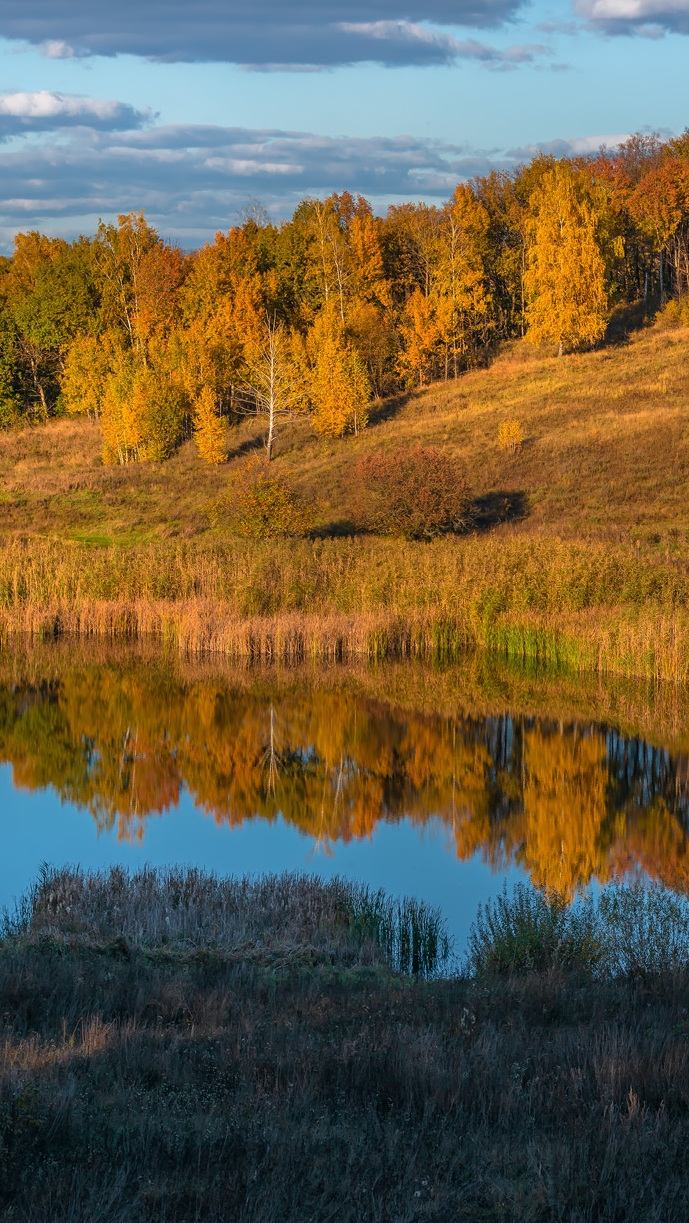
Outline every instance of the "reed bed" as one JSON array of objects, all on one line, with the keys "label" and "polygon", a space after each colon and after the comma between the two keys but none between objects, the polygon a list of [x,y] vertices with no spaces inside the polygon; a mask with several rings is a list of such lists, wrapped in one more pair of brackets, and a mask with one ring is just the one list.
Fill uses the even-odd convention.
[{"label": "reed bed", "polygon": [[642,562],[633,548],[514,538],[479,537],[415,544],[369,538],[279,542],[230,540],[227,545],[185,544],[95,548],[41,540],[9,541],[0,550],[0,641],[20,633],[36,638],[63,634],[129,640],[151,638],[168,643],[186,655],[216,654],[232,660],[290,661],[409,657],[452,658],[471,647],[572,669],[683,682],[689,677],[689,573],[683,559],[668,556],[663,563]]},{"label": "reed bed", "polygon": [[120,867],[88,874],[77,868],[44,867],[34,888],[19,901],[13,914],[6,913],[0,928],[5,935],[52,939],[68,945],[115,945],[121,950],[142,949],[192,953],[202,948],[237,959],[274,963],[276,959],[345,965],[382,963],[396,971],[431,977],[448,964],[452,945],[439,911],[412,898],[392,899],[383,892],[340,878],[324,881],[315,876],[290,873],[226,879],[194,868],[143,869],[132,874]]}]

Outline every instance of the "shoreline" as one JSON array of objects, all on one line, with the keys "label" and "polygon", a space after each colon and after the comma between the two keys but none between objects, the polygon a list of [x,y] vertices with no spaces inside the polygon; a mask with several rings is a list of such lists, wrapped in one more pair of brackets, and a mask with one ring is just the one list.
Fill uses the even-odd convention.
[{"label": "shoreline", "polygon": [[543,664],[577,672],[684,683],[689,677],[689,575],[683,555],[642,556],[631,546],[514,535],[446,538],[426,544],[369,537],[316,540],[246,540],[163,542],[125,547],[84,545],[64,540],[10,540],[0,545],[0,642],[21,633],[33,638],[61,636],[161,641],[189,656],[216,655],[235,661],[344,661],[416,658],[445,662],[474,649],[519,662]]}]

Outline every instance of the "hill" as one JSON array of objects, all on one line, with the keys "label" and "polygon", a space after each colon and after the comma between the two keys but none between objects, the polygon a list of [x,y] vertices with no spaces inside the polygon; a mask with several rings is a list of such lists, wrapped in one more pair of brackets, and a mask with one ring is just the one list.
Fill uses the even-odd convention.
[{"label": "hill", "polygon": [[[374,448],[418,444],[438,446],[463,461],[476,500],[477,528],[510,533],[639,542],[642,548],[675,547],[685,530],[689,450],[689,327],[666,331],[657,325],[623,344],[580,355],[544,358],[525,343],[508,344],[487,369],[374,405],[368,430],[357,436],[326,442],[314,435],[307,421],[287,422],[278,433],[275,471],[288,471],[298,489],[317,502],[318,526],[323,533],[345,533],[354,516],[350,490],[351,465]],[[98,425],[80,417],[0,435],[0,528],[4,535],[39,535],[125,545],[156,538],[218,536],[204,512],[222,490],[233,468],[246,453],[262,447],[262,422],[251,417],[227,432],[229,462],[213,469],[202,465],[190,440],[168,462],[103,466]],[[524,433],[524,443],[516,456],[500,450],[497,440],[500,423],[516,418]]]},{"label": "hill", "polygon": [[[316,504],[316,539],[303,541],[237,540],[207,514],[245,454],[261,447],[262,422],[250,418],[228,431],[228,462],[211,469],[202,464],[189,441],[165,464],[102,465],[98,425],[76,418],[0,435],[0,611],[4,628],[118,632],[166,632],[189,647],[260,653],[265,623],[249,645],[248,619],[290,615],[278,645],[273,626],[269,651],[367,653],[457,649],[472,644],[617,670],[679,678],[689,663],[683,635],[689,581],[686,511],[689,447],[689,329],[656,326],[586,355],[544,356],[522,342],[506,346],[488,369],[375,405],[369,428],[359,436],[326,442],[314,436],[306,420],[286,424],[278,434],[274,467]],[[356,533],[351,473],[367,452],[418,443],[436,446],[461,460],[472,491],[474,522],[468,533],[423,545]],[[514,454],[499,449],[498,430],[509,419],[520,422],[525,441]],[[293,617],[328,619],[319,646]],[[193,602],[198,627],[183,634],[179,610]],[[217,633],[222,618],[234,626],[229,637]]]}]

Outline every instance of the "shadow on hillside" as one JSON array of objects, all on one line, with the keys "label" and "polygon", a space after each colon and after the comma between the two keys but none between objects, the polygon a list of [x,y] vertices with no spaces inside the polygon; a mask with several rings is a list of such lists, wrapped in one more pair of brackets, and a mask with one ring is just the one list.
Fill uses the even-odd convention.
[{"label": "shadow on hillside", "polygon": [[372,534],[365,527],[360,524],[355,523],[351,518],[343,517],[315,528],[313,531],[313,537],[318,539],[351,537]]},{"label": "shadow on hillside", "polygon": [[529,513],[527,496],[522,490],[514,491],[494,490],[475,498],[471,508],[472,528],[474,532],[482,532],[504,523],[522,521],[527,518]]},{"label": "shadow on hillside", "polygon": [[[527,495],[522,491],[513,491],[495,490],[474,499],[470,506],[467,527],[461,534],[470,534],[482,533],[502,524],[522,521],[527,518],[529,513]],[[376,537],[378,533],[369,527],[354,512],[348,516],[342,516],[316,528],[313,533],[314,538]]]},{"label": "shadow on hillside", "polygon": [[651,325],[660,307],[659,297],[649,295],[646,300],[642,299],[629,303],[621,303],[613,309],[602,342],[603,346],[614,346],[626,344],[633,333],[640,331]]},{"label": "shadow on hillside", "polygon": [[375,401],[370,405],[369,414],[369,427],[385,423],[394,419],[408,403],[412,394],[408,392],[400,392],[399,394],[382,400]]},{"label": "shadow on hillside", "polygon": [[246,439],[232,449],[228,451],[227,460],[229,462],[235,459],[240,458],[257,451],[265,451],[265,440],[262,433]]}]

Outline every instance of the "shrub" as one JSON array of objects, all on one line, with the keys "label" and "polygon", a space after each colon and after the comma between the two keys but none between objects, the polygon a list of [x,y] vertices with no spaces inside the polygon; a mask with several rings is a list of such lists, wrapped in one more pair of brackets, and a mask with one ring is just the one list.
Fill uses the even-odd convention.
[{"label": "shrub", "polygon": [[513,453],[521,449],[524,438],[522,427],[516,419],[511,419],[500,424],[498,432],[498,445],[501,450]]},{"label": "shrub", "polygon": [[601,922],[606,932],[607,956],[607,968],[610,975],[643,977],[685,969],[689,966],[689,901],[684,897],[659,884],[646,885],[636,883],[629,886],[621,886],[605,889],[600,896],[599,911]]},{"label": "shrub", "polygon": [[485,973],[512,974],[556,968],[578,970],[601,978],[646,977],[686,970],[689,966],[689,900],[662,885],[637,882],[631,885],[614,884],[593,895],[578,898],[570,908],[564,897],[543,891],[526,884],[518,884],[510,896],[504,891],[496,900],[481,906],[470,932],[466,968],[477,976]]},{"label": "shrub", "polygon": [[586,899],[570,908],[565,898],[558,894],[545,892],[525,884],[517,884],[510,897],[505,890],[493,901],[480,906],[470,932],[467,958],[469,970],[478,975],[485,973],[517,973],[562,968],[591,972],[599,967],[605,954],[594,903]]},{"label": "shrub", "polygon": [[469,500],[465,477],[459,462],[435,448],[420,446],[376,451],[359,462],[355,472],[356,511],[364,526],[380,533],[412,539],[429,539],[444,533],[462,530],[467,525]]},{"label": "shrub", "polygon": [[313,514],[310,506],[303,501],[285,478],[274,472],[273,467],[261,456],[249,456],[231,479],[226,492],[215,505],[211,517],[216,520],[222,517],[228,518],[232,530],[239,535],[257,538],[305,536],[313,528]]},{"label": "shrub", "polygon": [[660,329],[672,329],[685,326],[689,326],[689,299],[678,301],[673,298],[667,302],[665,306],[656,314],[655,320]]}]

